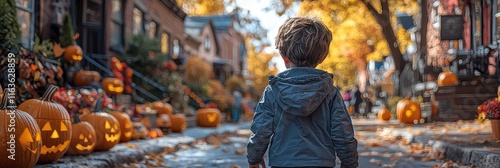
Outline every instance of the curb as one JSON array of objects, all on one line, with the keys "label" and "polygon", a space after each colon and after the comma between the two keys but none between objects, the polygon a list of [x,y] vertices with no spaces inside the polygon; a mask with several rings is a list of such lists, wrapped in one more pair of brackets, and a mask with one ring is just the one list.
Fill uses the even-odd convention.
[{"label": "curb", "polygon": [[[225,124],[216,128],[203,128],[197,127],[189,128],[182,133],[173,133],[157,139],[137,140],[118,144],[109,151],[98,152],[94,152],[88,155],[82,155],[70,156],[66,155],[57,161],[49,164],[39,164],[35,165],[35,168],[66,168],[85,167],[100,168],[119,167],[124,164],[137,162],[143,160],[145,156],[152,153],[157,154],[167,151],[169,149],[174,149],[184,145],[192,143],[200,138],[204,138],[211,134],[235,131],[241,128],[245,128],[245,125],[231,124]],[[201,131],[201,134],[196,132]]]},{"label": "curb", "polygon": [[412,141],[414,143],[426,144],[432,146],[432,149],[441,153],[443,153],[445,158],[453,161],[462,163],[466,165],[472,165],[477,167],[486,168],[500,168],[500,152],[496,153],[492,152],[485,148],[477,148],[465,147],[456,145],[442,141],[438,140],[432,140],[426,136],[413,136]]}]

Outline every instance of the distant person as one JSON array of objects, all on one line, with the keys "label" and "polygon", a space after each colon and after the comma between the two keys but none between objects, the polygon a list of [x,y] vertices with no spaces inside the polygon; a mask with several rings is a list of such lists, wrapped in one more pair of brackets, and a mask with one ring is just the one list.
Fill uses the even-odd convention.
[{"label": "distant person", "polygon": [[242,103],[242,93],[237,90],[236,90],[233,92],[234,100],[232,114],[232,118],[233,122],[238,122],[240,117],[240,110]]},{"label": "distant person", "polygon": [[360,91],[358,86],[356,86],[355,88],[354,86],[353,96],[354,104],[353,102],[354,106],[354,111],[353,115],[354,117],[358,117],[360,114],[360,105],[363,101],[361,91]]},{"label": "distant person", "polygon": [[344,103],[347,109],[350,105],[351,97],[351,92],[349,90],[345,90],[344,92],[343,90],[342,96]]},{"label": "distant person", "polygon": [[276,46],[285,63],[287,70],[269,78],[269,83],[256,107],[251,129],[252,133],[247,148],[247,157],[251,168],[265,167],[264,156],[269,146],[269,166],[274,167],[335,167],[336,156],[340,159],[342,167],[350,168],[358,166],[357,140],[355,138],[351,119],[345,107],[339,90],[333,84],[333,75],[321,70],[315,69],[317,65],[324,61],[329,52],[329,48],[332,37],[330,30],[320,21],[313,18],[296,17],[288,19],[279,29],[276,39]]}]

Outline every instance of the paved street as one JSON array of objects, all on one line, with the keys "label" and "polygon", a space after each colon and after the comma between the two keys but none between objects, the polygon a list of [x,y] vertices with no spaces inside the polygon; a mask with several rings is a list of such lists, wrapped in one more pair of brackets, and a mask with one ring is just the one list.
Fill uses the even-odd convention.
[{"label": "paved street", "polygon": [[[373,120],[355,120],[356,137],[359,142],[358,150],[360,158],[359,162],[361,167],[405,167],[409,168],[416,167],[430,167],[443,165],[444,159],[437,153],[432,151],[430,146],[414,145],[405,140],[404,136],[393,137],[388,131],[395,131],[399,130],[404,132],[407,128],[401,128],[383,129],[390,123]],[[150,157],[150,160],[144,160],[137,164],[126,165],[130,167],[164,166],[171,167],[187,167],[191,168],[206,167],[221,168],[225,167],[229,168],[238,167],[248,167],[246,156],[246,145],[250,131],[247,129],[239,129],[238,131],[227,133],[212,134],[205,138],[199,139],[189,145],[182,146],[178,151],[164,154],[160,156]],[[184,133],[188,135],[197,132],[203,132],[204,128],[197,128],[197,130],[190,130]],[[243,124],[243,128],[248,128],[249,124]],[[341,162],[337,159],[337,163]]]}]

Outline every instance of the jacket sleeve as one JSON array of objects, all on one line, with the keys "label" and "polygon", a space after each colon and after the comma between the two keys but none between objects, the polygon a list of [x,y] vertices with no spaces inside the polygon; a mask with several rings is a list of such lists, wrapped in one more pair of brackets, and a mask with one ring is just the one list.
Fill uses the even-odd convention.
[{"label": "jacket sleeve", "polygon": [[354,133],[351,119],[347,111],[345,106],[342,101],[339,91],[336,88],[334,92],[331,120],[331,137],[338,157],[341,161],[341,166],[347,168],[358,167],[357,141],[354,136]]},{"label": "jacket sleeve", "polygon": [[273,134],[273,124],[274,112],[271,104],[272,100],[271,88],[269,86],[265,89],[264,94],[255,109],[255,112],[251,126],[252,133],[250,136],[249,141],[247,147],[247,151],[248,155],[247,156],[249,164],[256,164],[261,162],[270,142],[270,139]]}]

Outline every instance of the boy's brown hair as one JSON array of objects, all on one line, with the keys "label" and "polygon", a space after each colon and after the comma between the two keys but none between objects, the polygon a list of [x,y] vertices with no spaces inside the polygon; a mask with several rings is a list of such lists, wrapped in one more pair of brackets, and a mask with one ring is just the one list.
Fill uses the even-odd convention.
[{"label": "boy's brown hair", "polygon": [[279,29],[275,44],[280,53],[287,58],[298,67],[315,67],[325,59],[329,52],[329,48],[332,38],[331,32],[319,19],[312,17],[296,17],[294,18],[289,18]]}]

